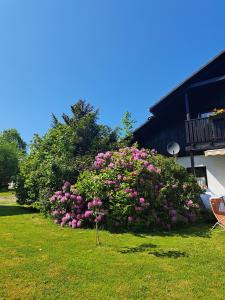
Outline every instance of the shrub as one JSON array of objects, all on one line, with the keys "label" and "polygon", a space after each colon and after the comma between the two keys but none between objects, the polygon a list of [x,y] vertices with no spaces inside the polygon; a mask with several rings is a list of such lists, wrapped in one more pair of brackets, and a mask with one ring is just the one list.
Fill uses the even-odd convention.
[{"label": "shrub", "polygon": [[94,223],[102,221],[104,213],[102,209],[102,203],[101,199],[95,198],[88,202],[84,200],[82,196],[78,194],[78,190],[77,190],[67,181],[65,181],[62,190],[55,192],[53,196],[49,199],[51,204],[52,211],[52,215],[56,224],[60,224],[62,226],[67,225],[73,228],[78,228],[82,226],[90,226]]},{"label": "shrub", "polygon": [[[92,171],[85,171],[80,175],[76,184],[69,189],[67,196],[65,189],[61,192],[57,192],[51,199],[51,209],[54,215],[56,214],[55,210],[61,211],[57,216],[56,223],[66,224],[79,223],[79,225],[87,226],[94,223],[94,221],[102,221],[102,224],[108,228],[152,228],[158,226],[169,229],[174,225],[180,222],[186,223],[193,222],[197,219],[199,208],[198,203],[201,190],[197,184],[195,178],[191,175],[182,167],[175,163],[174,158],[166,158],[157,154],[154,150],[140,149],[134,146],[123,148],[117,151],[101,153],[97,154]],[[82,201],[79,203],[80,196]]]},{"label": "shrub", "polygon": [[97,120],[98,116],[98,111],[84,101],[81,100],[71,107],[72,117],[63,113],[63,123],[60,123],[57,118],[53,115],[54,124],[43,137],[35,135],[30,148],[29,154],[20,161],[19,168],[19,173],[17,180],[16,192],[19,204],[30,204],[40,207],[42,211],[46,212],[49,208],[49,204],[46,200],[53,192],[61,187],[63,180],[71,181],[75,181],[82,171],[91,167],[95,155],[100,151],[106,151],[112,149],[117,142],[117,130],[111,130],[107,125],[98,124]]}]

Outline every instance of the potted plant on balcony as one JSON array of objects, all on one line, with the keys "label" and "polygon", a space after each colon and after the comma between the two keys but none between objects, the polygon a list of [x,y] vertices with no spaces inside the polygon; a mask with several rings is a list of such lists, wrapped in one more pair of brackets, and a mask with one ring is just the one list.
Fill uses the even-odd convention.
[{"label": "potted plant on balcony", "polygon": [[225,116],[225,109],[224,108],[220,108],[220,109],[215,108],[210,116],[210,118],[214,118],[212,119],[216,118],[223,117]]}]

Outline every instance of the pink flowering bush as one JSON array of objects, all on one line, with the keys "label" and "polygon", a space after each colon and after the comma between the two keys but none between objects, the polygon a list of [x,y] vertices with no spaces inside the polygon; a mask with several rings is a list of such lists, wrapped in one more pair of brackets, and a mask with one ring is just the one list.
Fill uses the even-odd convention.
[{"label": "pink flowering bush", "polygon": [[77,228],[87,226],[92,224],[98,222],[102,221],[104,214],[102,210],[102,202],[99,198],[94,198],[88,202],[84,201],[84,198],[80,195],[79,195],[77,190],[73,188],[69,182],[65,182],[61,190],[55,192],[53,196],[49,199],[51,204],[51,213],[53,217],[56,224],[60,224],[62,226],[68,225],[72,228]]},{"label": "pink flowering bush", "polygon": [[99,153],[96,157],[92,171],[85,171],[80,175],[76,184],[72,186],[68,183],[64,183],[63,190],[55,193],[50,199],[51,203],[52,211],[56,223],[60,223],[62,226],[68,225],[73,228],[92,226],[98,221],[107,228],[134,228],[136,229],[141,228],[146,229],[159,227],[169,229],[179,223],[187,223],[196,221],[198,216],[199,208],[198,202],[201,191],[193,176],[188,174],[184,168],[175,163],[174,158],[166,158],[158,154],[153,150],[143,149],[139,150],[136,146],[119,149],[118,151]]}]

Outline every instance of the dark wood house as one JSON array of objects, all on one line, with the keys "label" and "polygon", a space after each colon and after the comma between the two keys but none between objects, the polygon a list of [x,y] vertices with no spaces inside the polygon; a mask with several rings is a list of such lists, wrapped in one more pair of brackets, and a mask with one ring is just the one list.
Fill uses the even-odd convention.
[{"label": "dark wood house", "polygon": [[[220,170],[213,171],[213,175],[218,184],[213,184],[212,189],[217,193],[216,189],[225,194],[225,114],[221,113],[214,117],[213,111],[215,108],[220,109],[225,109],[225,50],[192,75],[173,90],[161,99],[150,108],[151,117],[145,123],[135,130],[134,137],[141,147],[155,148],[161,154],[168,155],[167,146],[172,141],[177,142],[180,146],[178,161],[186,167],[196,171],[205,170],[205,180],[208,184],[213,180],[210,180],[212,170],[207,169],[207,158],[215,161],[216,170],[220,164],[224,169],[224,179],[218,178],[215,173],[218,173],[220,178],[223,172]],[[210,166],[214,164],[209,161]]]}]

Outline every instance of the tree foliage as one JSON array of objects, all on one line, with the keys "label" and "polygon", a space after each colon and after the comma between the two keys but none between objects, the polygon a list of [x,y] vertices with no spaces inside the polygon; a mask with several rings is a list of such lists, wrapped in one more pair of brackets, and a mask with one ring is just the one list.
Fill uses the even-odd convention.
[{"label": "tree foliage", "polygon": [[0,135],[0,142],[3,143],[13,143],[15,144],[17,149],[23,152],[27,151],[26,150],[26,144],[21,137],[19,133],[16,129],[6,129],[8,130],[4,130]]},{"label": "tree foliage", "polygon": [[108,126],[102,125],[97,123],[98,115],[98,111],[83,100],[80,100],[72,106],[70,115],[63,114],[61,123],[54,114],[53,117],[53,125],[46,134],[42,137],[35,135],[30,147],[30,154],[20,162],[20,173],[18,177],[17,188],[17,196],[20,203],[30,203],[37,202],[43,206],[45,204],[45,200],[51,193],[62,185],[63,180],[68,180],[74,182],[81,171],[85,169],[90,169],[94,156],[100,151],[106,151],[116,147],[118,135],[117,130],[111,130]]},{"label": "tree foliage", "polygon": [[123,123],[122,131],[125,138],[131,138],[133,133],[133,129],[134,125],[136,122],[133,118],[132,120],[132,116],[130,112],[126,111],[122,119],[122,125]]},{"label": "tree foliage", "polygon": [[18,168],[19,160],[24,156],[26,148],[26,144],[22,139],[20,135],[16,129],[8,129],[0,133],[0,188],[6,188],[9,182],[13,180],[14,181],[15,181],[17,173],[18,173]]}]

